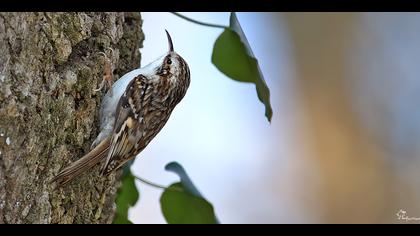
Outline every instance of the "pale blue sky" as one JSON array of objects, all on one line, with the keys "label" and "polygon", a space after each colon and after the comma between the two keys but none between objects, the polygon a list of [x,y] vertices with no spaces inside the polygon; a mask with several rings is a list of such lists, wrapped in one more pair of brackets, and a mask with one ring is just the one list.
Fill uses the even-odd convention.
[{"label": "pale blue sky", "polygon": [[[167,43],[164,29],[168,30],[172,37],[175,49],[189,64],[192,78],[191,85],[184,100],[178,105],[165,128],[139,156],[132,168],[134,173],[148,179],[161,184],[169,184],[178,180],[174,174],[163,171],[164,165],[174,160],[183,165],[199,189],[213,204],[220,221],[225,223],[274,222],[297,222],[298,209],[289,190],[285,190],[284,199],[278,199],[279,194],[273,194],[266,178],[291,177],[287,173],[291,170],[288,157],[297,155],[297,150],[292,148],[293,133],[291,129],[294,114],[290,110],[294,101],[291,97],[291,68],[289,46],[277,13],[238,13],[239,20],[254,52],[259,61],[262,71],[271,90],[274,113],[271,126],[264,117],[264,107],[257,98],[254,85],[232,81],[217,70],[210,61],[213,44],[223,29],[206,27],[188,22],[169,13],[142,13],[145,41],[142,50],[142,65],[147,64],[167,51]],[[130,218],[136,223],[165,223],[159,205],[160,190],[138,183],[141,192],[140,201],[130,212]],[[227,25],[229,21],[229,13],[182,13],[187,16],[206,22]]]},{"label": "pale blue sky", "polygon": [[[166,126],[139,156],[132,168],[135,174],[161,184],[168,185],[178,180],[175,175],[164,171],[164,166],[171,161],[176,161],[183,165],[198,188],[214,206],[217,215],[222,223],[312,223],[323,222],[323,211],[340,211],[341,208],[330,209],[313,195],[318,191],[316,181],[326,181],[319,177],[316,158],[311,158],[310,150],[299,142],[309,129],[302,128],[302,120],[309,119],[300,106],[299,95],[295,85],[296,78],[292,44],[281,13],[236,13],[261,68],[271,92],[271,100],[274,112],[271,125],[264,116],[264,106],[259,102],[253,85],[232,81],[217,70],[210,62],[213,44],[223,29],[206,27],[188,22],[169,13],[142,13],[145,38],[142,50],[142,65],[147,64],[167,51],[165,28],[171,33],[175,49],[189,64],[191,72],[191,85],[184,100],[178,105]],[[347,75],[344,79],[348,100],[353,108],[355,117],[387,154],[390,174],[401,177],[414,189],[418,189],[418,182],[420,126],[418,103],[420,93],[419,70],[418,66],[420,34],[417,28],[420,14],[386,13],[360,13],[349,30],[354,30],[348,45],[345,46]],[[160,190],[138,183],[141,192],[140,201],[130,212],[130,219],[136,223],[165,223],[159,207]],[[229,13],[182,13],[187,16],[205,22],[227,25],[229,21]],[[389,189],[399,189],[390,183]],[[309,35],[305,40],[316,40]],[[323,27],[318,21],[317,27]]]}]

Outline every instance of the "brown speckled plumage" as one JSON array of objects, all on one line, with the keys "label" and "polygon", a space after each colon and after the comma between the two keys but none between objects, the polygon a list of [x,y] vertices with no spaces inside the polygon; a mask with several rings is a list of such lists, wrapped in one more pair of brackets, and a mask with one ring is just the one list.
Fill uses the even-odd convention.
[{"label": "brown speckled plumage", "polygon": [[[142,75],[137,76],[128,86],[120,101],[117,112],[118,116],[114,130],[114,134],[120,134],[111,141],[112,148],[109,153],[107,161],[103,169],[103,173],[107,174],[120,167],[129,160],[133,158],[144,149],[165,125],[175,107],[184,97],[190,81],[188,66],[180,56],[176,55],[175,58],[180,61],[181,68],[180,79],[175,82],[171,82],[172,75],[169,76],[162,74],[156,79],[149,79]],[[163,68],[168,66],[164,64]]]}]

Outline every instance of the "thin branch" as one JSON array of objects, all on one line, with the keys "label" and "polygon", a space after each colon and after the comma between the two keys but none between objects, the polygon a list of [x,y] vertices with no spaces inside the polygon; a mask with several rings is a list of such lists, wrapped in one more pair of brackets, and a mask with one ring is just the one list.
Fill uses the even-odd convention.
[{"label": "thin branch", "polygon": [[172,187],[166,187],[162,185],[154,183],[150,181],[137,176],[133,175],[135,179],[136,179],[145,184],[159,189],[166,190],[182,191],[180,192],[184,191],[180,188]]},{"label": "thin branch", "polygon": [[157,184],[147,180],[137,176],[132,175],[136,178],[136,179],[143,183],[156,188],[162,189],[166,189],[166,187],[162,185]]},{"label": "thin branch", "polygon": [[221,28],[225,29],[229,27],[227,26],[220,25],[214,24],[206,23],[195,20],[178,13],[174,12],[170,12],[173,14],[188,21],[201,25],[210,27]]}]

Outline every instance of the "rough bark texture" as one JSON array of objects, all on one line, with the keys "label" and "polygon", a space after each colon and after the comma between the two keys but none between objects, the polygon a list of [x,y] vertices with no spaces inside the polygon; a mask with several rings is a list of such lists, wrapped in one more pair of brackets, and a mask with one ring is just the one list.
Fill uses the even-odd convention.
[{"label": "rough bark texture", "polygon": [[101,82],[104,71],[105,57],[98,52],[104,51],[111,62],[114,80],[128,71],[139,66],[140,55],[138,50],[144,37],[141,30],[140,13],[0,13],[0,223],[112,223],[115,206],[114,202],[118,183],[114,174],[107,178],[99,177],[97,168],[62,189],[54,190],[49,182],[64,166],[79,158],[89,150],[91,144],[98,132],[98,110],[101,97],[105,91],[97,92],[93,91]]}]

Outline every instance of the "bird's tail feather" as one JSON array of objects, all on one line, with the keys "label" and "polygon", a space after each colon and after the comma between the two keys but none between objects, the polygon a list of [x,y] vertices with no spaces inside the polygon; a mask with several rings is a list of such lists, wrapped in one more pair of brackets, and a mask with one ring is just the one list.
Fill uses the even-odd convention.
[{"label": "bird's tail feather", "polygon": [[110,142],[110,138],[107,138],[100,143],[92,150],[87,154],[78,160],[74,162],[62,170],[58,175],[53,178],[52,183],[56,182],[58,187],[63,186],[93,167],[105,158],[107,157]]}]

